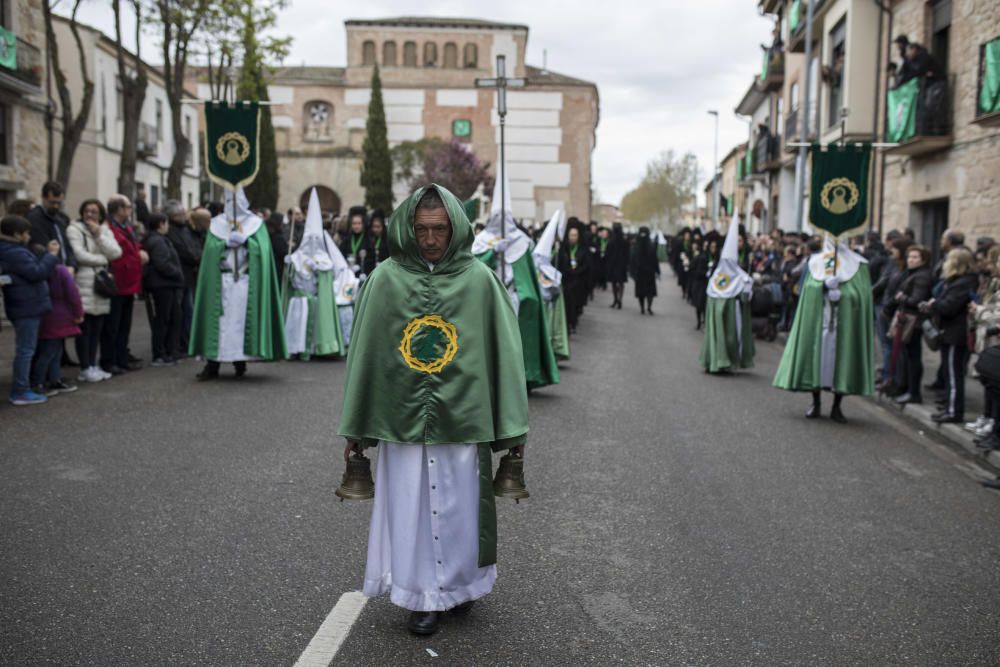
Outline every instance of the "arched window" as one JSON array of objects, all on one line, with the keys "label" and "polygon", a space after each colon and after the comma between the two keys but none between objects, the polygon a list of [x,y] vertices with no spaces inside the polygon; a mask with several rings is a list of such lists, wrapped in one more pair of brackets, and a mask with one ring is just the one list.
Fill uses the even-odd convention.
[{"label": "arched window", "polygon": [[382,66],[397,66],[397,49],[395,41],[386,41],[383,45],[383,49]]},{"label": "arched window", "polygon": [[446,68],[453,69],[458,67],[458,53],[456,44],[452,42],[449,42],[444,45],[443,56],[443,67]]},{"label": "arched window", "polygon": [[333,105],[323,100],[315,100],[307,103],[303,110],[303,138],[307,141],[332,141]]},{"label": "arched window", "polygon": [[376,56],[376,50],[375,41],[367,40],[363,43],[362,52],[362,66],[372,66],[375,64]]},{"label": "arched window", "polygon": [[415,42],[411,41],[404,42],[403,65],[406,67],[417,67],[417,46]]},{"label": "arched window", "polygon": [[476,44],[468,43],[464,46],[463,53],[463,66],[466,68],[478,68],[478,49]]},{"label": "arched window", "polygon": [[424,44],[423,55],[423,63],[425,67],[433,67],[437,66],[437,45],[433,42],[428,42]]}]

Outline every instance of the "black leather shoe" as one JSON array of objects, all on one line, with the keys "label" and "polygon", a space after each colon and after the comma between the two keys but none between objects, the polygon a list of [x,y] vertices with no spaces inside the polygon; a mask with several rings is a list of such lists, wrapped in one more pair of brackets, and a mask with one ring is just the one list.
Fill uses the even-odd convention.
[{"label": "black leather shoe", "polygon": [[806,412],[805,417],[808,419],[816,419],[821,417],[820,406],[815,404]]},{"label": "black leather shoe", "polygon": [[1000,478],[992,480],[985,480],[980,483],[984,486],[988,488],[1000,490]]},{"label": "black leather shoe", "polygon": [[465,614],[469,612],[475,604],[476,600],[470,600],[454,607],[449,610],[451,613],[460,614]]},{"label": "black leather shoe", "polygon": [[946,388],[945,385],[937,382],[934,382],[929,384],[925,384],[924,387],[925,389],[937,391],[943,390]]},{"label": "black leather shoe", "polygon": [[425,636],[433,634],[438,630],[439,624],[439,612],[426,612],[414,611],[410,614],[407,626],[409,631],[416,635]]},{"label": "black leather shoe", "polygon": [[246,375],[247,370],[247,366],[246,362],[234,362],[235,371],[235,375],[237,378],[241,378]]},{"label": "black leather shoe", "polygon": [[931,416],[932,421],[940,424],[959,423],[963,421],[963,417],[946,413],[939,413]]},{"label": "black leather shoe", "polygon": [[836,406],[832,408],[830,415],[830,419],[835,422],[841,424],[846,424],[848,420],[846,418],[839,407]]},{"label": "black leather shoe", "polygon": [[208,362],[201,372],[196,375],[197,381],[208,381],[218,379],[219,375],[219,363]]},{"label": "black leather shoe", "polygon": [[107,371],[114,376],[118,376],[123,375],[128,372],[127,370],[117,366],[111,366]]}]

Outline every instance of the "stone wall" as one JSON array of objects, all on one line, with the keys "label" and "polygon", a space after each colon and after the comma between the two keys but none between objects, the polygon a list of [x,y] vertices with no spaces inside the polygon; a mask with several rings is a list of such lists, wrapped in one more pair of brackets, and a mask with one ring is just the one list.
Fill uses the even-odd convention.
[{"label": "stone wall", "polygon": [[[919,233],[921,220],[920,203],[948,199],[948,226],[963,231],[970,238],[987,235],[1000,238],[1000,128],[979,126],[975,119],[980,45],[1000,35],[1000,4],[992,0],[956,0],[953,4],[950,34],[949,74],[954,82],[953,134],[955,142],[947,150],[924,157],[891,156],[887,159],[882,230],[914,227]],[[904,0],[894,5],[894,33],[908,35],[912,41],[928,43],[930,27],[926,4],[921,0]],[[937,239],[921,239],[932,243]]]}]

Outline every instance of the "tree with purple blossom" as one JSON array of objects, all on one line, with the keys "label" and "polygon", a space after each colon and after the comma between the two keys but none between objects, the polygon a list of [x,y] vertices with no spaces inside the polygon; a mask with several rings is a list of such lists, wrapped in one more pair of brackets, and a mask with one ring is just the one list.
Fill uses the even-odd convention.
[{"label": "tree with purple blossom", "polygon": [[403,142],[394,149],[393,161],[397,168],[397,177],[407,182],[411,191],[435,182],[446,188],[462,200],[470,198],[481,184],[486,192],[492,191],[494,177],[489,172],[490,163],[480,160],[468,145],[457,140],[445,141],[439,138],[434,137],[412,142]]}]

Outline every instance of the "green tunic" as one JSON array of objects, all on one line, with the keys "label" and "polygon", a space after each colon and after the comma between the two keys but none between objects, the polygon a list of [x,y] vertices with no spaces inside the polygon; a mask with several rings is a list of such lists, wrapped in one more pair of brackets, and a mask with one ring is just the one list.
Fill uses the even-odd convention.
[{"label": "green tunic", "polygon": [[[556,357],[550,335],[549,322],[542,297],[533,256],[529,249],[512,265],[514,285],[519,300],[518,321],[522,347],[527,385],[532,389],[559,383],[560,379]],[[491,251],[476,256],[481,261],[495,271],[496,255]]]},{"label": "green tunic", "polygon": [[[264,225],[260,225],[256,232],[249,237],[246,242],[249,264],[249,286],[244,343],[244,351],[247,356],[265,360],[284,359],[287,355],[277,275],[268,233]],[[226,242],[209,232],[206,238],[198,275],[189,348],[189,356],[200,355],[211,360],[218,356],[219,334],[219,321],[222,311],[220,263],[226,250]]]},{"label": "green tunic", "polygon": [[[742,368],[752,368],[754,364],[755,348],[749,301],[744,295],[733,298],[724,298],[708,297],[705,318],[705,333],[699,359],[702,368],[711,373]],[[737,308],[740,308],[740,319],[741,333],[737,336]]]},{"label": "green tunic", "polygon": [[333,287],[332,271],[317,272],[317,294],[309,294],[291,286],[290,281],[293,267],[289,266],[286,270],[287,279],[282,286],[282,300],[286,317],[287,315],[289,302],[292,297],[303,297],[307,299],[308,315],[306,342],[306,351],[300,355],[302,359],[309,360],[312,355],[321,356],[337,355],[342,356],[346,353]]},{"label": "green tunic", "polygon": [[495,274],[471,255],[473,232],[460,201],[443,187],[432,184],[445,202],[453,230],[449,249],[432,270],[420,256],[413,230],[416,205],[427,188],[420,189],[393,211],[387,231],[392,256],[368,276],[357,301],[338,434],[370,446],[380,441],[426,445],[466,443],[478,445],[480,462],[479,534],[479,566],[496,563],[496,521],[490,453],[525,443],[528,430],[527,389],[518,323],[506,291]]},{"label": "green tunic", "polygon": [[825,386],[821,379],[821,366],[823,335],[824,284],[809,274],[803,285],[792,329],[773,383],[775,387],[793,391],[810,391],[829,389],[837,393],[872,395],[874,379],[873,314],[871,284],[867,265],[862,264],[849,281],[840,284],[841,299],[834,307],[836,314],[836,350],[832,386]]}]

